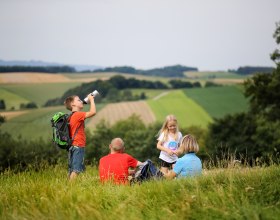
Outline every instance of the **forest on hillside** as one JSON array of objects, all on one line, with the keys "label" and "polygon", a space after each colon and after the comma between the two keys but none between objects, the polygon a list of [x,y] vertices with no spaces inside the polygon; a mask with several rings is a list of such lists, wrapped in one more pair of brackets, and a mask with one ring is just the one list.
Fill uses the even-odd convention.
[{"label": "forest on hillside", "polygon": [[[160,81],[139,80],[135,78],[126,78],[121,75],[116,75],[107,80],[98,80],[80,85],[67,91],[60,97],[54,99],[48,100],[45,104],[45,106],[50,106],[61,105],[68,96],[75,94],[81,97],[85,97],[94,89],[99,91],[103,96],[97,96],[95,100],[97,103],[102,102],[110,102],[129,101],[145,99],[146,97],[144,92],[139,96],[133,96],[131,91],[128,89],[135,89],[139,88],[148,89],[167,89],[190,88],[197,88],[201,87],[200,82],[191,82],[179,80],[170,80],[169,83],[170,87],[166,84]],[[212,83],[211,85],[207,84],[209,86],[216,86]]]}]

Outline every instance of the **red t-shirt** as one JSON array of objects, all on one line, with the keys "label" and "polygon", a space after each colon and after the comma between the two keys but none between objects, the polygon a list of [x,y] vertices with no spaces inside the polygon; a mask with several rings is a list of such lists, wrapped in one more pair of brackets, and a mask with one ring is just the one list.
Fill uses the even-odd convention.
[{"label": "red t-shirt", "polygon": [[104,182],[112,180],[116,183],[119,184],[127,184],[128,182],[128,171],[129,167],[133,167],[134,168],[136,167],[138,162],[136,159],[129,155],[125,153],[113,153],[115,154],[110,154],[101,158],[99,164],[99,174],[101,182]]},{"label": "red t-shirt", "polygon": [[73,113],[70,119],[70,132],[71,138],[73,137],[78,127],[78,131],[74,138],[73,142],[72,143],[73,146],[85,147],[86,145],[86,138],[84,128],[84,122],[86,114],[85,112],[77,112]]}]

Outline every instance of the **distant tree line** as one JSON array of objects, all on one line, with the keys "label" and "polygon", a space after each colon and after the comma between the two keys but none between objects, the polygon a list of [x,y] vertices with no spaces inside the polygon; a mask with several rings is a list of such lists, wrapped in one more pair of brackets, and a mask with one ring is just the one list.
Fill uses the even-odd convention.
[{"label": "distant tree line", "polygon": [[[47,101],[44,106],[48,106],[61,105],[67,97],[73,95],[77,95],[81,98],[85,97],[91,92],[95,89],[99,91],[101,95],[96,97],[95,102],[105,102],[107,101],[112,102],[137,100],[147,98],[144,92],[139,95],[141,96],[133,96],[129,89],[135,89],[139,88],[148,89],[169,89],[170,87],[160,81],[139,80],[134,78],[126,78],[120,75],[116,75],[107,80],[99,80],[87,83],[84,83],[80,86],[71,89],[67,91],[60,97],[53,99]],[[189,83],[191,82],[184,82],[180,80],[171,80],[169,82],[172,89],[183,88],[188,88],[201,87],[200,82]]]},{"label": "distant tree line", "polygon": [[[152,76],[171,77],[184,77],[184,72],[187,71],[198,71],[198,69],[194,67],[188,67],[180,65],[175,65],[173,66],[169,66],[161,68],[157,68],[146,70],[135,69],[135,68],[128,66],[113,67],[109,67],[92,71],[92,70],[85,71],[81,71],[81,73],[88,72],[114,72],[121,73],[136,74]],[[76,69],[74,67],[68,66],[0,66],[0,73],[17,72],[35,72],[56,73],[77,73]]]},{"label": "distant tree line", "polygon": [[200,82],[195,82],[193,83],[188,81],[176,80],[170,80],[169,83],[173,89],[182,88],[197,88],[201,87],[201,86]]},{"label": "distant tree line", "polygon": [[180,65],[176,65],[172,66],[169,66],[161,68],[157,68],[146,70],[142,70],[136,69],[132,67],[127,66],[117,67],[110,67],[103,69],[99,69],[92,71],[95,72],[114,72],[123,73],[136,74],[153,76],[172,77],[184,77],[184,72],[187,71],[198,71],[198,69],[194,67],[188,67]]},{"label": "distant tree line", "polygon": [[35,72],[52,73],[75,73],[76,71],[74,67],[68,66],[0,66],[0,73],[17,72]]},{"label": "distant tree line", "polygon": [[236,70],[229,70],[229,72],[231,72],[243,75],[247,75],[259,73],[272,73],[274,69],[273,67],[258,67],[250,66],[246,66],[244,67],[240,67]]}]

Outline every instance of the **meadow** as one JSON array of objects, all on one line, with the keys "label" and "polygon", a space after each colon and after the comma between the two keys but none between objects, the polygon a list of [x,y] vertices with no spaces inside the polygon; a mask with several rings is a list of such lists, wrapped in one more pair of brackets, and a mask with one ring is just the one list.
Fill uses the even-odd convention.
[{"label": "meadow", "polygon": [[280,176],[280,167],[275,165],[268,166],[216,168],[205,169],[200,177],[169,180],[163,180],[146,182],[129,186],[119,186],[108,184],[100,185],[97,167],[87,167],[87,171],[83,174],[73,183],[67,181],[66,166],[60,164],[52,167],[44,167],[39,171],[30,170],[25,172],[17,173],[8,170],[0,175],[0,220],[35,219],[47,220],[54,219],[113,219],[148,219],[176,219],[180,220],[187,219],[250,219],[254,220],[265,219],[279,219],[280,213],[280,205],[279,201],[280,187],[277,180]]}]

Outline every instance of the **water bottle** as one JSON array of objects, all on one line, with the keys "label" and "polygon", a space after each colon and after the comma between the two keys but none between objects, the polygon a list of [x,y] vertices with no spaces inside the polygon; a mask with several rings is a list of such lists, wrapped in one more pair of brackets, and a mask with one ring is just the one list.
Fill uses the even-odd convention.
[{"label": "water bottle", "polygon": [[[100,93],[97,91],[97,90],[95,90],[91,93],[90,94],[95,97]],[[86,97],[83,101],[84,104],[88,104],[88,97]]]}]

